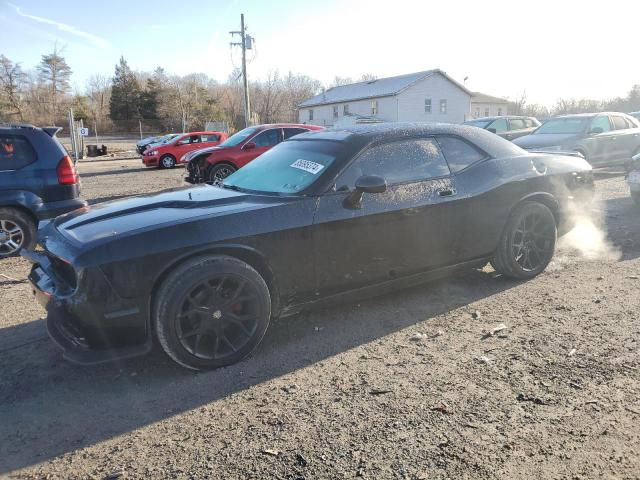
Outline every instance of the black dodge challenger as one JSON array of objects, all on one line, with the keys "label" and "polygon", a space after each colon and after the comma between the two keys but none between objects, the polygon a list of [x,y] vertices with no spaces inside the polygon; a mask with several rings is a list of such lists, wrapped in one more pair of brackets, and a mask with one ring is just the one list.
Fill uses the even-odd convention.
[{"label": "black dodge challenger", "polygon": [[69,360],[88,364],[147,353],[155,338],[172,359],[190,369],[218,368],[241,360],[257,346],[272,318],[340,299],[360,297],[414,284],[460,269],[482,267],[488,262],[505,276],[528,280],[541,272],[553,257],[557,235],[566,231],[573,204],[588,201],[594,189],[591,168],[582,157],[529,153],[491,133],[474,127],[439,124],[381,124],[301,134],[285,141],[230,176],[219,186],[201,185],[84,208],[58,218],[39,230],[39,240],[45,251],[24,253],[34,264],[29,278],[37,297],[47,309],[47,330]]}]

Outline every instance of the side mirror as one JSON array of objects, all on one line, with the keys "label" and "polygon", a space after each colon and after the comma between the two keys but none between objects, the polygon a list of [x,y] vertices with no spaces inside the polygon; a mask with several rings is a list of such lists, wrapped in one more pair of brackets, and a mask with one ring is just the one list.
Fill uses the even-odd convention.
[{"label": "side mirror", "polygon": [[596,127],[592,129],[588,132],[590,136],[591,135],[599,134],[604,132],[603,128],[599,127]]},{"label": "side mirror", "polygon": [[492,133],[496,134],[497,132],[495,128],[489,128],[486,130]]},{"label": "side mirror", "polygon": [[348,208],[355,209],[360,208],[363,193],[382,193],[386,191],[387,187],[386,181],[383,177],[374,175],[363,175],[356,180],[355,185],[355,189],[345,200],[345,206]]},{"label": "side mirror", "polygon": [[244,150],[251,150],[256,148],[256,144],[253,142],[248,142],[241,148]]}]

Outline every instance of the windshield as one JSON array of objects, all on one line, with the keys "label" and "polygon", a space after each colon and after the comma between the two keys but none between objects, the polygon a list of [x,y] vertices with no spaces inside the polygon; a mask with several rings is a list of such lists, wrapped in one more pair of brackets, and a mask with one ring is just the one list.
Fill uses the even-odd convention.
[{"label": "windshield", "polygon": [[564,118],[557,118],[548,120],[536,130],[532,134],[576,134],[584,132],[591,121],[591,117],[566,117]]},{"label": "windshield", "polygon": [[219,144],[220,147],[231,147],[235,146],[239,144],[256,133],[258,129],[254,127],[248,127],[236,133],[230,137],[225,141]]},{"label": "windshield", "polygon": [[340,149],[340,144],[336,142],[319,140],[311,141],[288,141],[280,144],[263,154],[243,168],[226,178],[223,185],[240,188],[246,190],[270,193],[297,193],[307,188],[319,178],[334,161]]},{"label": "windshield", "polygon": [[463,123],[466,125],[473,126],[481,128],[484,128],[491,123],[492,120],[472,120],[474,121],[468,121]]}]

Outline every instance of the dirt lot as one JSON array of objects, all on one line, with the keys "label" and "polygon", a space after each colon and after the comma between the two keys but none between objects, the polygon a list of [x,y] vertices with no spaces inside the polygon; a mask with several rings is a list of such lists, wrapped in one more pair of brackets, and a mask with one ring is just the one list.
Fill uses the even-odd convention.
[{"label": "dirt lot", "polygon": [[[33,300],[24,279],[29,266],[20,258],[0,262],[0,385],[0,475],[15,478],[371,478],[640,478],[640,321],[640,224],[621,177],[598,179],[599,201],[591,215],[607,237],[601,239],[588,221],[564,245],[547,271],[532,281],[520,283],[496,277],[490,268],[357,304],[349,304],[284,319],[273,324],[255,355],[237,365],[208,373],[194,374],[175,366],[161,353],[112,365],[82,367],[68,364],[45,335],[41,309]],[[146,170],[136,161],[81,163],[84,196],[92,202],[179,186],[183,170]],[[502,323],[507,327],[491,336],[487,333]]]}]

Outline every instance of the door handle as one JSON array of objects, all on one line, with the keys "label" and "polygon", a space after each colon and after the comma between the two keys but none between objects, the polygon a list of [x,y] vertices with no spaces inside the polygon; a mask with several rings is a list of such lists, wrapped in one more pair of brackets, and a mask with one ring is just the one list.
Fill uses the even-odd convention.
[{"label": "door handle", "polygon": [[443,190],[438,190],[438,195],[442,197],[445,197],[454,195],[456,193],[455,190],[451,189],[441,189]]}]

